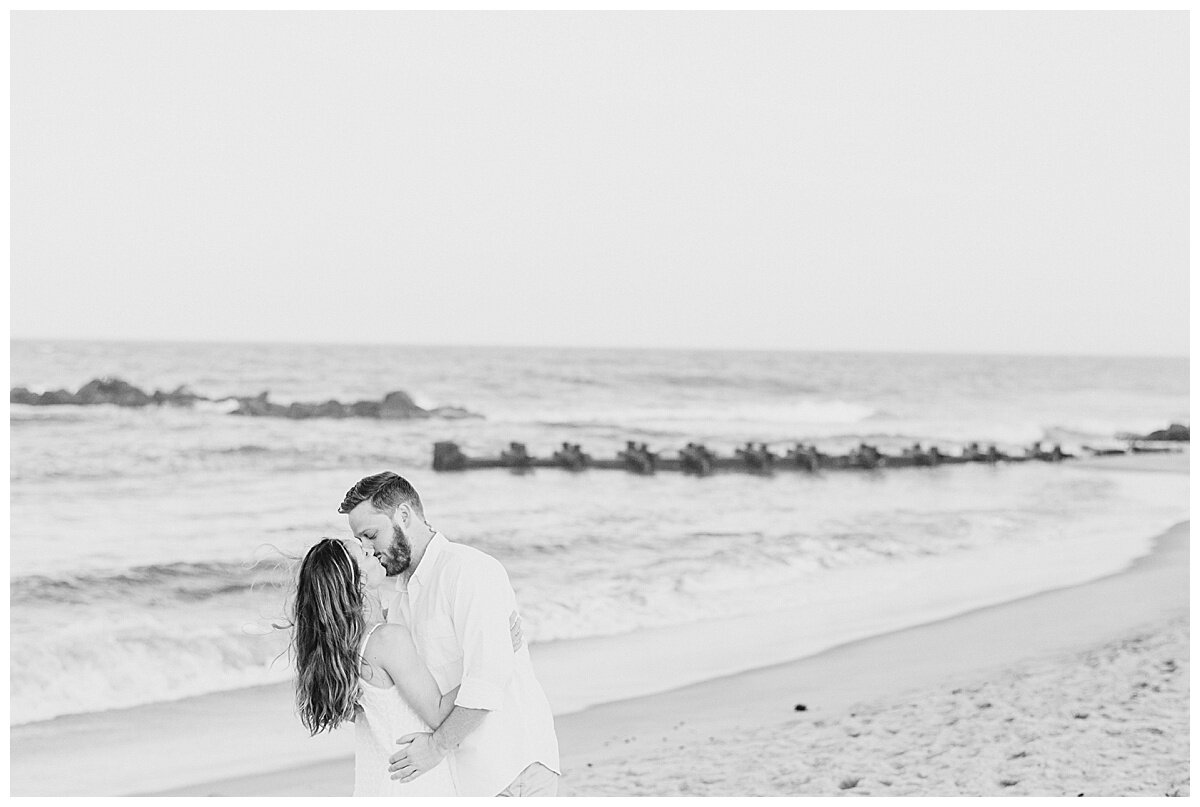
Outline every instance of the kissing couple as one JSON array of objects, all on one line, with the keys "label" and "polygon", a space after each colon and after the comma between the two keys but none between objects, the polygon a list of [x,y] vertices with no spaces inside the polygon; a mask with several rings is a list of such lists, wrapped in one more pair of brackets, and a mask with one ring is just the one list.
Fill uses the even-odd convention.
[{"label": "kissing couple", "polygon": [[323,538],[308,550],[300,566],[292,615],[297,707],[302,724],[313,734],[355,722],[355,796],[556,796],[560,770],[558,748],[550,707],[534,674],[529,652],[523,640],[515,594],[504,567],[496,559],[472,547],[451,541],[429,525],[418,492],[400,475],[386,471],[364,478],[348,491],[338,511],[347,515],[353,539]]}]

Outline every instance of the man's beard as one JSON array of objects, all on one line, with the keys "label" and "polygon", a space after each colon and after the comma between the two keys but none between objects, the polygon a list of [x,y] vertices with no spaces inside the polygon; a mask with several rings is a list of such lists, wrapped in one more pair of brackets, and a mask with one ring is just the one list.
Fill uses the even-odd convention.
[{"label": "man's beard", "polygon": [[396,576],[408,569],[411,563],[411,546],[400,525],[396,524],[393,528],[393,538],[385,553],[380,556],[380,562],[388,576]]}]

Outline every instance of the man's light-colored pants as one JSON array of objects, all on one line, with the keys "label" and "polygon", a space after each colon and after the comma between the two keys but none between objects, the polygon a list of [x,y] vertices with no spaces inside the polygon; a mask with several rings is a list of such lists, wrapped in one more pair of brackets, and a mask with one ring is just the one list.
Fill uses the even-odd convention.
[{"label": "man's light-colored pants", "polygon": [[511,784],[503,791],[498,794],[499,797],[555,797],[557,793],[559,775],[540,763],[535,762],[525,768]]}]

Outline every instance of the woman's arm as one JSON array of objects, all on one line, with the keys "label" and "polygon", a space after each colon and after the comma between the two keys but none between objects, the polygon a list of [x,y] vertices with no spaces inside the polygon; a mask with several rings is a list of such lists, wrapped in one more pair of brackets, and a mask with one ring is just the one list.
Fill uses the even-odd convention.
[{"label": "woman's arm", "polygon": [[[402,696],[431,728],[437,729],[453,709],[460,687],[456,687],[442,695],[434,679],[418,655],[408,630],[402,625],[386,624],[378,628],[368,643],[366,650],[367,661],[382,668],[401,692]],[[520,617],[514,609],[509,618],[510,638],[514,654],[520,649],[524,642]]]},{"label": "woman's arm", "polygon": [[453,707],[457,689],[443,696],[434,679],[418,655],[410,635],[404,626],[388,624],[379,628],[372,636],[366,649],[367,661],[380,667],[388,674],[404,699],[430,727],[435,728],[442,723]]},{"label": "woman's arm", "polygon": [[437,724],[430,723],[430,726],[435,729],[443,722],[453,709],[455,704],[455,700],[459,691],[460,687],[456,686],[453,689],[441,696],[441,700],[439,708],[440,718]]}]

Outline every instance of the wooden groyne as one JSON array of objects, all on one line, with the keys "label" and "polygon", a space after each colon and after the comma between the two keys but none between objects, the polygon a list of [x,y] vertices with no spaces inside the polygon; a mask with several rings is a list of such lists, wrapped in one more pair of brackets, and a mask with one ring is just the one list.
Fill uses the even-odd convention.
[{"label": "wooden groyne", "polygon": [[[454,442],[437,442],[433,451],[433,470],[443,472],[496,468],[523,470],[538,468],[557,468],[573,471],[596,470],[621,470],[644,475],[659,472],[679,472],[701,476],[719,472],[734,472],[764,474],[779,471],[807,471],[923,467],[972,463],[1059,462],[1074,458],[1057,444],[1046,450],[1037,442],[1020,454],[1011,454],[1000,451],[993,445],[983,449],[976,443],[969,444],[955,453],[945,453],[935,446],[924,448],[917,444],[897,455],[884,454],[875,447],[864,443],[842,455],[825,454],[812,445],[797,443],[783,451],[774,451],[765,444],[747,444],[730,455],[720,456],[699,444],[691,443],[669,456],[649,449],[647,445],[630,442],[613,458],[598,458],[585,453],[580,445],[565,443],[549,456],[531,456],[524,444],[514,442],[497,456],[486,458],[467,457]],[[1158,451],[1171,450],[1154,448],[1141,450]]]}]

